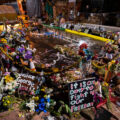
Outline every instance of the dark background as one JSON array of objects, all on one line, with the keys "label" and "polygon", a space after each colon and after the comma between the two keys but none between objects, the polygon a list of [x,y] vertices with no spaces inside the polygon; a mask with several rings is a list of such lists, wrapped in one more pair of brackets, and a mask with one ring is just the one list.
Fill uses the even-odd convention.
[{"label": "dark background", "polygon": [[93,12],[95,8],[97,10],[94,12],[120,12],[120,0],[82,0],[81,11],[81,12],[85,12],[86,10],[86,5],[89,5],[90,9],[89,8],[89,12]]}]

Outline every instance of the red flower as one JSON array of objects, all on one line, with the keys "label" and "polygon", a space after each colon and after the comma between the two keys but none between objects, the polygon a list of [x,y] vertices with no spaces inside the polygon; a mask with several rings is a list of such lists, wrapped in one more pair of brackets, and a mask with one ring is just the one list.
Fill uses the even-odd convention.
[{"label": "red flower", "polygon": [[116,61],[115,64],[118,64],[120,62]]},{"label": "red flower", "polygon": [[86,50],[87,48],[88,47],[86,43],[82,43],[84,44],[81,44],[79,48],[82,50],[85,48]]},{"label": "red flower", "polygon": [[9,49],[11,48],[7,45],[4,46],[8,49]]},{"label": "red flower", "polygon": [[56,76],[51,76],[51,79],[56,80]]},{"label": "red flower", "polygon": [[98,58],[98,54],[97,53],[94,57],[93,55],[93,60],[97,59]]},{"label": "red flower", "polygon": [[11,52],[14,52],[15,50],[15,48],[11,48]]}]

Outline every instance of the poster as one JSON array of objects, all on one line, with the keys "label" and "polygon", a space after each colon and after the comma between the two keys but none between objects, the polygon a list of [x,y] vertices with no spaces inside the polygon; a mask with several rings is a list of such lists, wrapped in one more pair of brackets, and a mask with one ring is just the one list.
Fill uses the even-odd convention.
[{"label": "poster", "polygon": [[94,88],[95,79],[96,78],[89,78],[85,79],[78,81],[70,83],[69,84],[69,106],[71,110],[71,112],[76,112],[86,108],[92,107],[93,105]]}]

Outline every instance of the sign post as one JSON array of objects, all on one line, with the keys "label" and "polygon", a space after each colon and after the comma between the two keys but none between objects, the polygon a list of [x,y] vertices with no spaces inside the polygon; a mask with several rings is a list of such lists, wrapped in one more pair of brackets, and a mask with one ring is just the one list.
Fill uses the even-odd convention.
[{"label": "sign post", "polygon": [[89,78],[85,79],[78,81],[70,83],[69,84],[69,106],[71,110],[71,112],[76,112],[86,108],[92,107],[93,105],[94,89],[95,78]]}]

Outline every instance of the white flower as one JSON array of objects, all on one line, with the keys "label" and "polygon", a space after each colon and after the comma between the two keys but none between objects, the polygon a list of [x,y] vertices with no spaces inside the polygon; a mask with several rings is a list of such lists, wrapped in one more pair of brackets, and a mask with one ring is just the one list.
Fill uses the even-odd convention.
[{"label": "white flower", "polygon": [[47,109],[48,108],[50,107],[50,103],[48,101],[46,104]]},{"label": "white flower", "polygon": [[55,120],[55,118],[51,116],[47,116],[49,117],[46,119],[51,120]]},{"label": "white flower", "polygon": [[34,101],[35,100],[31,100],[30,103],[26,103],[26,106],[29,107],[31,112],[34,111],[35,113],[35,106],[37,106]]},{"label": "white flower", "polygon": [[17,85],[17,80],[16,82],[15,80],[11,82],[6,84],[6,87],[5,85],[4,90],[10,90],[14,89]]}]

